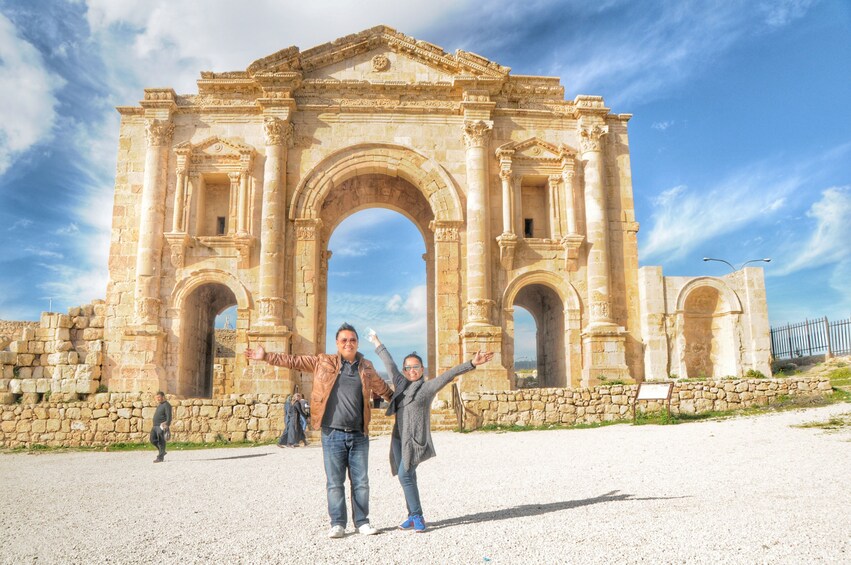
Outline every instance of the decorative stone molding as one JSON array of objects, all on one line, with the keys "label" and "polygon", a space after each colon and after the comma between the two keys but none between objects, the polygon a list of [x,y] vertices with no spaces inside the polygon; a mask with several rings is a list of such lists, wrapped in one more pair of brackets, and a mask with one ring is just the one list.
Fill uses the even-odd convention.
[{"label": "decorative stone molding", "polygon": [[185,256],[186,248],[190,246],[191,240],[187,234],[183,233],[166,233],[165,237],[169,244],[170,248],[170,256],[171,264],[176,268],[183,268],[185,265]]},{"label": "decorative stone molding", "polygon": [[595,296],[595,299],[592,301],[591,306],[592,318],[600,320],[610,320],[610,304],[600,296]]},{"label": "decorative stone molding", "polygon": [[145,130],[147,145],[150,147],[156,147],[168,145],[170,143],[174,130],[174,124],[170,121],[151,119],[146,121],[146,130]]},{"label": "decorative stone molding", "polygon": [[280,145],[286,144],[288,146],[292,146],[294,135],[293,125],[289,122],[280,119],[273,116],[266,116],[264,119],[265,142],[267,146]]},{"label": "decorative stone molding", "polygon": [[561,239],[561,245],[565,251],[565,269],[568,271],[576,271],[578,267],[579,250],[585,239],[584,235],[576,234],[568,234]]},{"label": "decorative stone molding", "polygon": [[158,322],[159,309],[161,305],[161,300],[154,297],[141,297],[136,302],[136,319],[139,324],[157,324]]},{"label": "decorative stone molding", "polygon": [[305,219],[301,218],[295,220],[296,239],[300,241],[314,241],[318,239],[319,232],[322,226],[322,221],[319,219],[313,219],[309,218]]},{"label": "decorative stone molding", "polygon": [[518,236],[513,233],[505,232],[496,238],[500,249],[500,261],[503,267],[507,271],[512,270],[518,240]]},{"label": "decorative stone molding", "polygon": [[456,242],[460,241],[460,226],[458,222],[450,222],[432,221],[429,226],[435,234],[435,241],[442,242]]},{"label": "decorative stone molding", "polygon": [[583,152],[598,151],[602,151],[602,137],[608,134],[609,128],[607,125],[594,124],[593,126],[585,127],[580,127],[580,136],[581,134],[580,144]]},{"label": "decorative stone molding", "polygon": [[464,136],[464,141],[467,149],[482,147],[486,145],[487,139],[493,128],[493,121],[476,120],[474,121],[465,121],[462,129]]}]

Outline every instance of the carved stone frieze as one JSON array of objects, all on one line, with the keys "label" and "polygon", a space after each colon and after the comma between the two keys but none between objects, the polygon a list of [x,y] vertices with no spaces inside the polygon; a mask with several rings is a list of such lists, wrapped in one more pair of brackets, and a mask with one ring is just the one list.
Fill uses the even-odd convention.
[{"label": "carved stone frieze", "polygon": [[140,297],[135,304],[135,309],[136,319],[138,324],[157,324],[161,302],[158,298],[152,297]]},{"label": "carved stone frieze", "polygon": [[296,238],[300,241],[313,241],[317,240],[322,226],[322,221],[319,219],[305,218],[307,219],[296,219],[295,224]]},{"label": "carved stone frieze", "polygon": [[265,297],[257,300],[257,302],[260,318],[259,323],[263,325],[269,325],[278,324],[282,318],[285,302],[284,298],[278,297]]},{"label": "carved stone frieze", "polygon": [[467,300],[467,306],[468,322],[476,324],[490,324],[491,311],[495,303],[493,300],[485,299]]},{"label": "carved stone frieze", "polygon": [[460,227],[457,222],[444,222],[432,221],[429,226],[435,234],[435,241],[440,242],[460,242]]}]

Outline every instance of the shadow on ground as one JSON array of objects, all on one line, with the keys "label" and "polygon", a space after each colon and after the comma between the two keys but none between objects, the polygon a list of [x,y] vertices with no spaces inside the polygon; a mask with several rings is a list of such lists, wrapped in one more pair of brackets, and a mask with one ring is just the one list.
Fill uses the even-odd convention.
[{"label": "shadow on ground", "polygon": [[483,512],[450,518],[434,522],[428,522],[428,528],[431,530],[471,523],[477,523],[523,517],[536,516],[559,511],[573,509],[594,504],[613,502],[659,500],[668,500],[688,497],[659,497],[637,498],[630,494],[616,494],[620,491],[615,490],[599,496],[591,498],[541,504],[527,504],[504,509]]}]

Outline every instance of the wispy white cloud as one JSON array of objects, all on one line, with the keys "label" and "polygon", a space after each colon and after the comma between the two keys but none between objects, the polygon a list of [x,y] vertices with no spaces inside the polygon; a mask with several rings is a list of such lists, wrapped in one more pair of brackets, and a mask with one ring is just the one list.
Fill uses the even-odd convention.
[{"label": "wispy white cloud", "polygon": [[4,100],[0,106],[0,176],[6,171],[15,157],[39,142],[49,139],[56,117],[57,93],[66,82],[48,70],[40,53],[34,46],[19,35],[13,24],[7,17],[0,13],[0,87],[0,96]]},{"label": "wispy white cloud", "polygon": [[650,127],[659,131],[664,131],[670,128],[675,122],[671,120],[666,120],[664,121],[654,122]]},{"label": "wispy white cloud", "polygon": [[386,302],[386,310],[390,312],[397,312],[401,309],[403,302],[401,295],[395,294]]},{"label": "wispy white cloud", "polygon": [[815,0],[776,0],[758,3],[758,8],[763,15],[765,23],[772,27],[782,27],[803,16],[810,7],[815,4]]},{"label": "wispy white cloud", "polygon": [[32,225],[33,221],[25,218],[21,218],[12,223],[12,225],[7,228],[7,231],[15,231],[20,229],[24,229]]},{"label": "wispy white cloud", "polygon": [[41,263],[40,266],[52,273],[46,282],[39,284],[39,288],[44,291],[46,296],[51,298],[55,309],[60,306],[65,308],[89,303],[94,299],[104,299],[108,280],[105,270],[85,268],[78,268],[62,264],[53,264]]},{"label": "wispy white cloud", "polygon": [[[799,233],[794,241],[790,241],[778,254],[785,255],[784,260],[779,262],[778,268],[774,271],[773,275],[787,275],[804,269],[808,269],[834,263],[841,264],[851,261],[851,190],[851,186],[829,187],[821,193],[821,198],[810,207],[805,215],[812,220],[813,227],[809,237],[801,244],[802,237]],[[843,282],[843,290],[847,294],[848,280]]]},{"label": "wispy white cloud", "polygon": [[[80,230],[76,224],[72,222],[67,225],[57,229],[53,232],[57,235],[67,235],[79,233]],[[103,215],[102,213],[99,215]]]},{"label": "wispy white cloud", "polygon": [[63,259],[64,257],[62,253],[57,252],[42,248],[30,247],[25,248],[25,252],[30,255],[33,255],[39,257],[54,259]]},{"label": "wispy white cloud", "polygon": [[758,164],[732,174],[714,186],[698,189],[691,189],[683,184],[664,191],[655,198],[650,227],[643,241],[641,256],[645,260],[656,260],[663,258],[669,261],[679,259],[692,252],[704,243],[724,235],[732,233],[746,226],[765,221],[782,209],[786,197],[800,187],[805,180],[803,173],[796,171],[778,171],[764,164]]}]

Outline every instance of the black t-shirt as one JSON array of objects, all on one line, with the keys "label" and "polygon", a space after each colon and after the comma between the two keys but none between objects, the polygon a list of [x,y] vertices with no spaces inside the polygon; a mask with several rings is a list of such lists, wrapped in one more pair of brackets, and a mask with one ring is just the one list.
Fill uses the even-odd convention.
[{"label": "black t-shirt", "polygon": [[352,363],[342,359],[341,371],[327,399],[325,411],[323,415],[322,426],[331,428],[363,431],[364,409],[364,402],[362,384],[358,371],[359,361]]}]

